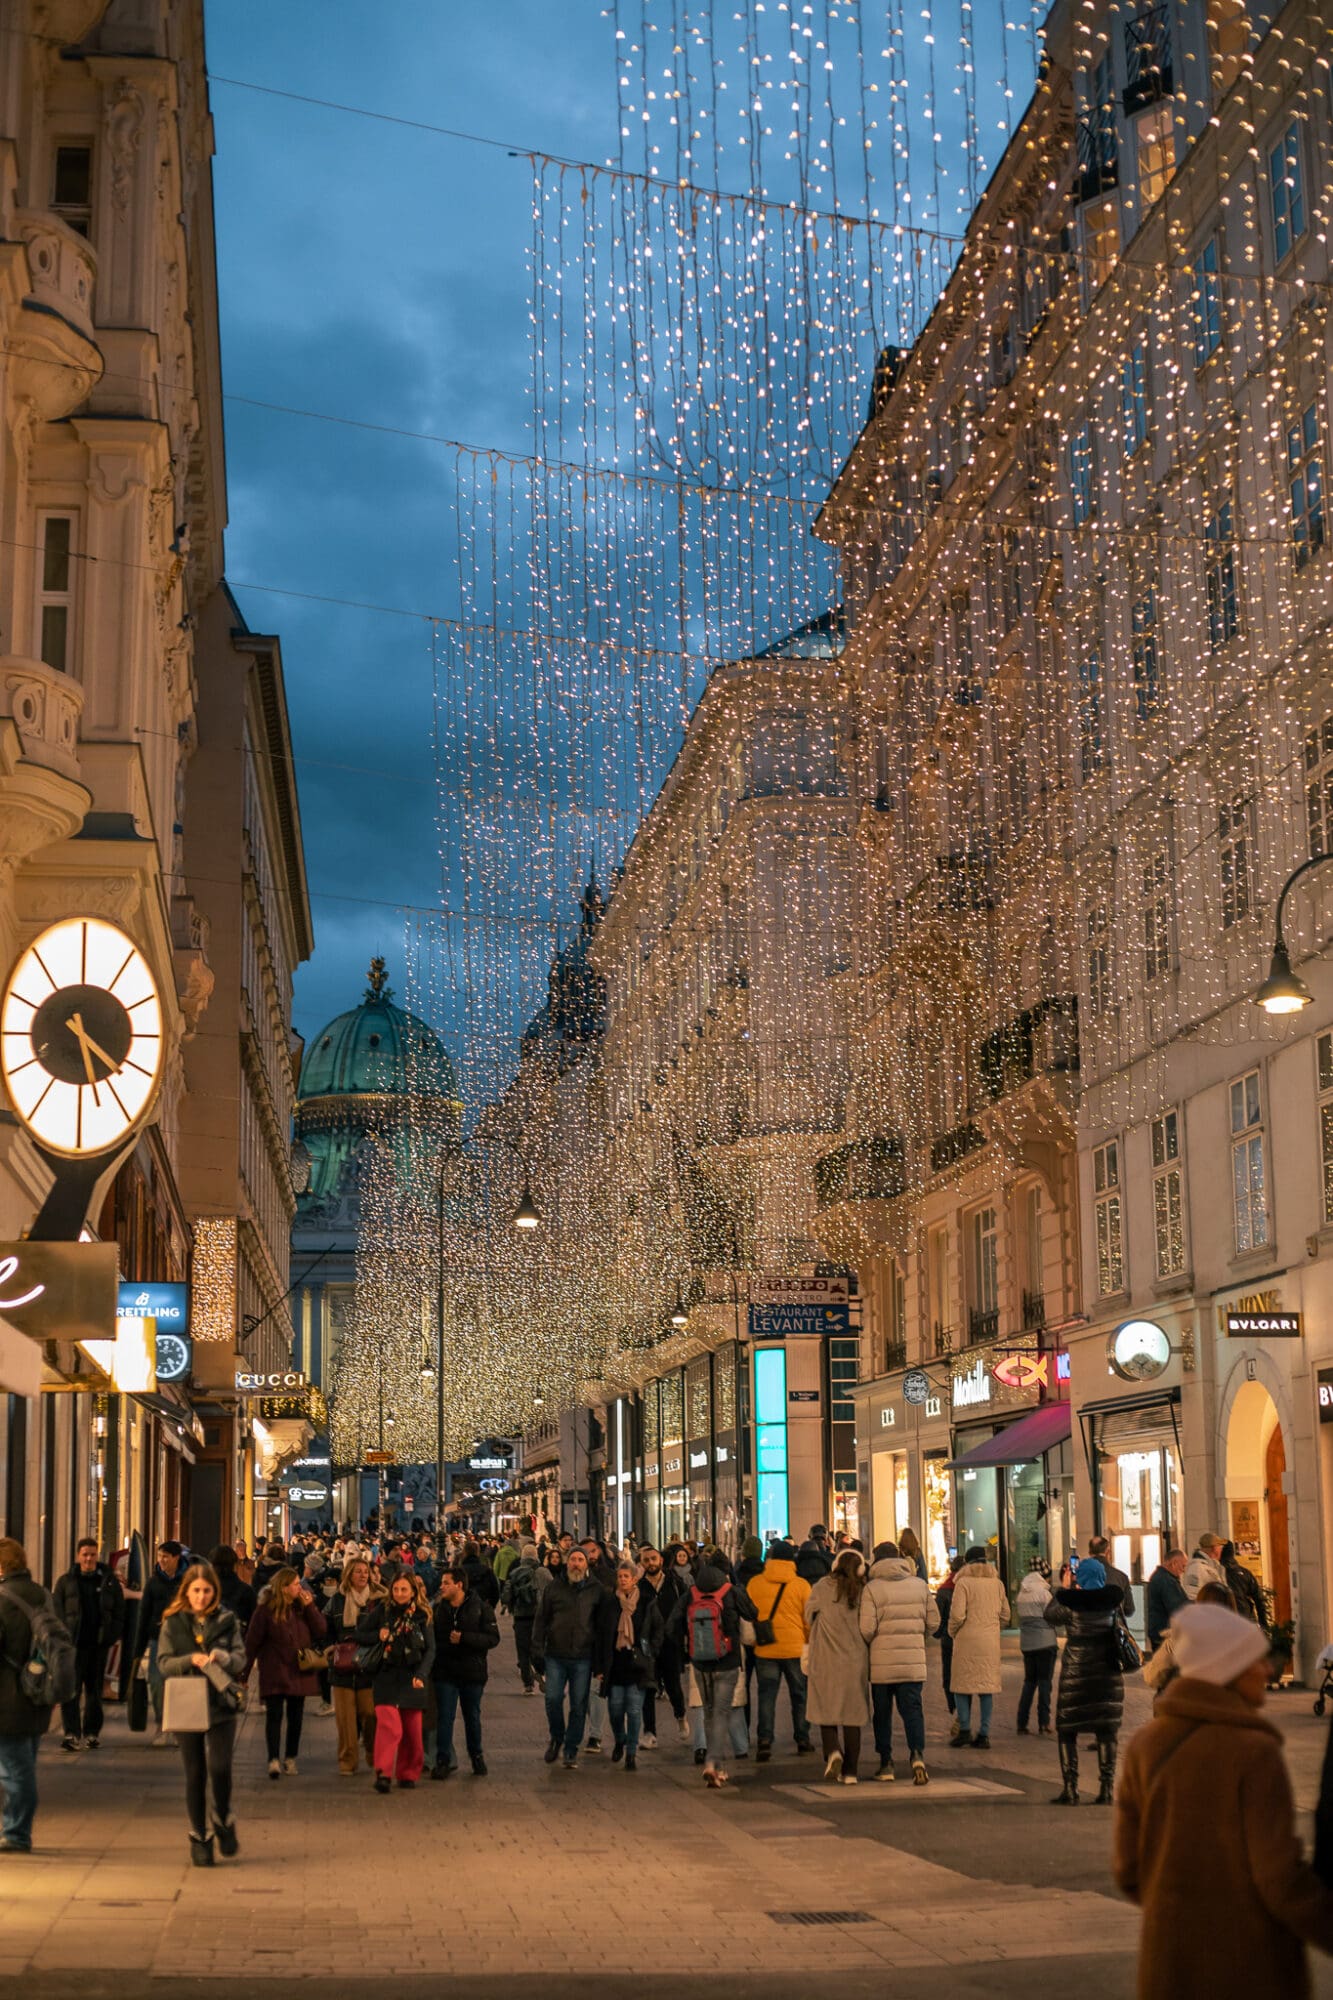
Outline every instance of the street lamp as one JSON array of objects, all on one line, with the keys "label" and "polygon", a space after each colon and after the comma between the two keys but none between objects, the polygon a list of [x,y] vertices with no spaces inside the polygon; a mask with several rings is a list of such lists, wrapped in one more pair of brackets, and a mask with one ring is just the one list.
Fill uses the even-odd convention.
[{"label": "street lamp", "polygon": [[684,1304],[681,1286],[678,1282],[676,1300],[675,1305],[670,1315],[670,1322],[674,1329],[683,1330],[688,1327],[689,1319],[688,1312]]},{"label": "street lamp", "polygon": [[1305,982],[1293,971],[1283,931],[1283,912],[1287,896],[1297,881],[1308,872],[1333,859],[1333,854],[1320,854],[1307,859],[1289,875],[1279,895],[1276,911],[1274,944],[1268,976],[1254,996],[1255,1003],[1269,1015],[1280,1016],[1299,1012],[1311,1003],[1313,996]]},{"label": "street lamp", "polygon": [[530,1188],[530,1182],[525,1169],[525,1177],[521,1199],[512,1219],[512,1225],[515,1229],[525,1231],[534,1231],[542,1226],[542,1217],[534,1202]]}]

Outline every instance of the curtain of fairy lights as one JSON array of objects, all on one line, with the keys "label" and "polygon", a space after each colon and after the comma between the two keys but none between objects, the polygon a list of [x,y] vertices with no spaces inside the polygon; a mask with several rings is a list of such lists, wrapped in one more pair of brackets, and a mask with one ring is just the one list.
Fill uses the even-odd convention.
[{"label": "curtain of fairy lights", "polygon": [[[718,1273],[791,1268],[822,1254],[817,1212],[846,1193],[884,1196],[883,1242],[908,1250],[923,1190],[974,1154],[998,1187],[1043,1147],[1070,1150],[1076,1104],[1109,1129],[1160,1107],[1174,1038],[1249,1039],[1231,1004],[1255,984],[1279,862],[1333,837],[1316,680],[1327,673],[1327,611],[1309,588],[1308,408],[1325,448],[1327,285],[1264,274],[1269,163],[1247,152],[1226,193],[1191,180],[1190,148],[1221,103],[1238,129],[1262,115],[1223,23],[1198,65],[1143,70],[1152,131],[1119,175],[1101,137],[1114,108],[1096,96],[1099,52],[1077,24],[1033,93],[1039,49],[1031,15],[957,5],[863,11],[830,1],[715,11],[678,0],[626,0],[612,9],[620,149],[605,171],[533,160],[533,456],[528,462],[459,456],[460,623],[434,635],[444,915],[413,933],[413,1006],[456,1023],[470,1128],[450,1230],[445,1366],[474,1428],[511,1426],[668,1336],[672,1305],[720,1296]],[[428,1201],[401,1171],[386,1181],[382,1268]],[[1330,189],[1306,173],[1301,228],[1323,241]],[[519,1245],[507,1220],[527,1183],[545,1226]],[[1218,268],[1197,262],[1200,208],[1228,232]],[[607,907],[581,926],[576,899],[594,867]],[[1291,115],[1308,121],[1326,73],[1314,70]],[[1040,1071],[1056,1080],[1039,1101],[1013,1092]]]}]

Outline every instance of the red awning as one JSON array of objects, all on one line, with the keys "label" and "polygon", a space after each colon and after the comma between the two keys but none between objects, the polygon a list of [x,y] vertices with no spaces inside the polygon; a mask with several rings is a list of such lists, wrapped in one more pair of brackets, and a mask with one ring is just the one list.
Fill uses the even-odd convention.
[{"label": "red awning", "polygon": [[1040,1406],[982,1443],[950,1462],[952,1469],[975,1469],[1020,1463],[1033,1460],[1072,1437],[1072,1412],[1068,1402],[1052,1402]]}]

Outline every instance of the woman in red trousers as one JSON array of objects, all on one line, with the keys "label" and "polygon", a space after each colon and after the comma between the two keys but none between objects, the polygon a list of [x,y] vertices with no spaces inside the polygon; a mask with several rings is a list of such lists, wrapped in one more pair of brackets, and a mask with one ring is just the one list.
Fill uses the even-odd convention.
[{"label": "woman in red trousers", "polygon": [[371,1682],[376,1718],[374,1759],[376,1791],[388,1793],[396,1776],[400,1788],[413,1788],[421,1775],[424,1761],[422,1727],[434,1650],[433,1626],[422,1584],[414,1575],[401,1571],[394,1578],[388,1599],[368,1604],[357,1626],[357,1638],[364,1647],[382,1646],[382,1655]]}]

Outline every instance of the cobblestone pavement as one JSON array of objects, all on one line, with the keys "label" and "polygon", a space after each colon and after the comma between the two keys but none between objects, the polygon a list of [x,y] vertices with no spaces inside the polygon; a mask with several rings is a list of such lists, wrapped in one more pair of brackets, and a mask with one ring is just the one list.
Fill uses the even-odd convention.
[{"label": "cobblestone pavement", "polygon": [[[592,1974],[606,1993],[653,2000],[725,1986],[737,1996],[883,1995],[890,1980],[895,1998],[1031,1993],[1033,1978],[1088,1979],[1106,2000],[1132,1993],[1137,1914],[1115,1895],[1107,1870],[1111,1814],[1092,1808],[1054,1813],[1055,1754],[1050,1740],[1015,1736],[1012,1692],[997,1701],[992,1751],[950,1751],[939,1689],[928,1692],[930,1787],[822,1784],[817,1758],[797,1759],[782,1742],[768,1767],[741,1763],[730,1791],[710,1794],[671,1729],[633,1775],[595,1755],[570,1774],[540,1762],[545,1733],[540,1700],[524,1698],[507,1672],[507,1645],[485,1702],[489,1775],[376,1796],[366,1775],[340,1779],[334,1767],[332,1721],[309,1712],[297,1779],[266,1780],[260,1715],[245,1718],[238,1759],[239,1858],[207,1872],[189,1867],[178,1758],[127,1735],[116,1711],[98,1753],[63,1755],[54,1735],[43,1745],[37,1854],[0,1860],[0,1988],[34,2000],[166,2000],[238,2000],[321,1992],[321,2000],[417,2000],[448,1977],[451,2000],[486,2000],[537,1974],[546,2000],[583,2000]],[[1301,1807],[1313,1807],[1325,1732],[1303,1695],[1276,1698]],[[859,1912],[861,1921],[803,1926],[773,1914]],[[1147,1716],[1147,1693],[1132,1688],[1127,1726]]]}]

